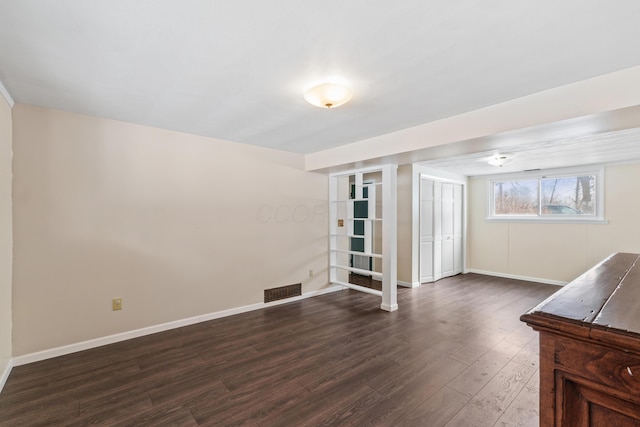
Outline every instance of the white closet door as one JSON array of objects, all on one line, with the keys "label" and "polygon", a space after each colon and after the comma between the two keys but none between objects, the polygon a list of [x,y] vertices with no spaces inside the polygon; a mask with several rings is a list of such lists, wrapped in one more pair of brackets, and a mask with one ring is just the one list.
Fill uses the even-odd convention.
[{"label": "white closet door", "polygon": [[442,268],[442,277],[450,276],[454,274],[454,188],[454,184],[450,183],[442,183]]},{"label": "white closet door", "polygon": [[422,179],[420,190],[420,246],[420,283],[431,282],[434,280],[434,263],[433,265],[434,251],[433,205],[434,199],[434,182],[427,179]]},{"label": "white closet door", "polygon": [[437,280],[443,277],[442,261],[443,251],[443,237],[442,230],[443,232],[442,197],[442,183],[438,181],[434,181],[434,191],[433,214],[434,241],[433,256],[434,273],[433,280]]},{"label": "white closet door", "polygon": [[421,177],[420,207],[420,283],[432,282],[444,277],[451,276],[462,272],[463,254],[463,185],[422,178]]},{"label": "white closet door", "polygon": [[455,184],[453,188],[453,247],[454,245],[453,254],[453,275],[458,274],[462,272],[463,248],[463,241],[462,237],[463,231],[463,186],[459,184]]}]

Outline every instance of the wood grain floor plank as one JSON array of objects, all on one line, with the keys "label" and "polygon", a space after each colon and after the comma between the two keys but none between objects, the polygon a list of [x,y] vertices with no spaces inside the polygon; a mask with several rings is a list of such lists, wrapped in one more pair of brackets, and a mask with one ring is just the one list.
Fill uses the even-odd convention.
[{"label": "wood grain floor plank", "polygon": [[128,393],[118,396],[110,395],[99,401],[94,400],[89,404],[83,405],[82,401],[78,416],[66,421],[69,425],[82,425],[109,424],[116,420],[125,420],[132,414],[144,412],[152,409],[153,405],[147,392],[139,392],[137,393]]},{"label": "wood grain floor plank", "polygon": [[284,407],[257,421],[262,426],[305,426],[330,425],[336,414],[340,412],[342,408],[352,407],[360,400],[376,392],[365,384],[334,383],[322,388],[301,398],[297,399],[295,407],[291,405]]},{"label": "wood grain floor plank", "polygon": [[50,400],[35,406],[27,405],[22,405],[14,407],[8,407],[0,412],[0,425],[4,427],[44,426],[59,425],[63,425],[79,415],[79,400],[65,400],[60,401]]},{"label": "wood grain floor plank", "polygon": [[513,360],[517,362],[525,365],[529,365],[537,367],[539,366],[539,341],[537,336],[535,336],[514,356]]},{"label": "wood grain floor plank", "polygon": [[538,375],[534,375],[529,382],[511,403],[494,425],[502,427],[538,427],[539,423],[539,398]]},{"label": "wood grain floor plank", "polygon": [[365,388],[358,388],[349,396],[333,405],[327,405],[321,410],[317,410],[309,417],[299,417],[300,421],[295,425],[314,427],[319,426],[339,426],[352,425],[353,421],[358,419],[362,414],[366,413],[376,406],[379,402],[383,401],[387,398],[373,390]]},{"label": "wood grain floor plank", "polygon": [[[403,425],[405,419],[410,413],[432,397],[449,381],[457,376],[467,365],[446,357],[442,357],[436,361],[414,378],[407,381],[398,387],[393,388],[385,387],[391,391],[386,401],[382,402],[359,418],[353,420],[353,425]],[[395,372],[389,372],[390,376]]]},{"label": "wood grain floor plank", "polygon": [[470,397],[475,395],[499,372],[504,368],[521,349],[520,347],[507,341],[502,341],[495,346],[472,364],[447,385],[452,389]]},{"label": "wood grain floor plank", "polygon": [[139,426],[168,426],[191,427],[195,427],[199,425],[193,416],[190,410],[182,407],[164,406],[159,407],[155,406],[153,408],[144,411],[138,412],[124,420],[120,420],[114,425]]},{"label": "wood grain floor plank", "polygon": [[199,371],[194,371],[180,378],[169,380],[154,387],[149,390],[149,395],[154,406],[165,404],[170,402],[176,405],[180,405],[189,401],[193,398],[204,393],[214,394],[217,390],[220,396],[230,392],[221,380],[213,379]]},{"label": "wood grain floor plank", "polygon": [[267,388],[247,387],[195,404],[187,404],[198,424],[227,425],[240,425],[249,422],[255,422],[259,419],[263,419],[278,408],[285,406],[290,402],[305,397],[310,394],[305,388],[295,381],[277,382]]},{"label": "wood grain floor plank", "polygon": [[445,386],[432,396],[417,407],[408,413],[402,418],[401,425],[409,427],[412,426],[418,427],[429,426],[436,427],[443,426],[469,401],[469,397],[450,388]]},{"label": "wood grain floor plank", "polygon": [[449,427],[480,427],[493,426],[511,403],[518,395],[529,381],[536,371],[534,367],[524,365],[511,361],[483,388],[445,425]]}]

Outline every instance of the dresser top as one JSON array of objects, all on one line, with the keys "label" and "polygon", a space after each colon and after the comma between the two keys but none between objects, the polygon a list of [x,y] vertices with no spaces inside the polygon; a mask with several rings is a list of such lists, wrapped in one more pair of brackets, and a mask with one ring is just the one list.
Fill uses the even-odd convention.
[{"label": "dresser top", "polygon": [[574,334],[577,332],[587,338],[599,340],[618,339],[604,337],[608,334],[640,337],[640,255],[628,253],[615,253],[564,287],[521,317],[520,319],[536,329],[550,329]]}]

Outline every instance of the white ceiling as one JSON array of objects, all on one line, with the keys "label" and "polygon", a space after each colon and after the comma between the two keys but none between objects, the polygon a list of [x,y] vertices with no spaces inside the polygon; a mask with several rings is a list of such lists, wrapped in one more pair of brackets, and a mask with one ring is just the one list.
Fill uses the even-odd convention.
[{"label": "white ceiling", "polygon": [[[279,1],[249,0],[219,1],[209,0],[0,0],[0,78],[15,101],[306,154],[385,134],[640,64],[640,2],[636,0],[428,0],[398,0],[391,2],[365,0]],[[350,81],[355,92],[352,101],[338,109],[324,110],[306,104],[301,94],[308,83],[336,73]],[[481,152],[440,166],[445,168],[459,161],[474,165],[477,157],[492,153]],[[534,155],[545,147],[531,148]]]},{"label": "white ceiling", "polygon": [[[562,138],[547,140],[531,141],[526,144],[518,144],[509,148],[485,150],[463,155],[440,158],[418,163],[422,165],[468,176],[475,176],[519,172],[540,169],[562,168],[570,166],[578,166],[616,163],[640,159],[640,128],[622,130],[578,137]],[[487,161],[497,154],[506,156],[510,162],[502,166],[492,166]]]}]

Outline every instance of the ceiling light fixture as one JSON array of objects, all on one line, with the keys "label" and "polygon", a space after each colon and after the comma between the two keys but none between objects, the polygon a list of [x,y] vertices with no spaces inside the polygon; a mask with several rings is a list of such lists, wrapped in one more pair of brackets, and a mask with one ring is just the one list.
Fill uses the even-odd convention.
[{"label": "ceiling light fixture", "polygon": [[307,89],[304,94],[305,100],[311,104],[323,108],[333,108],[344,104],[350,100],[352,96],[352,90],[347,86],[342,84],[331,82],[324,82]]},{"label": "ceiling light fixture", "polygon": [[514,161],[513,157],[503,154],[495,154],[495,155],[490,158],[489,157],[488,163],[493,166],[497,166],[501,167],[508,164],[512,163]]}]

